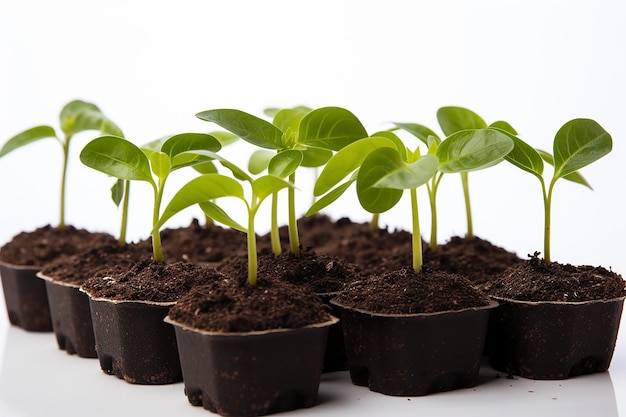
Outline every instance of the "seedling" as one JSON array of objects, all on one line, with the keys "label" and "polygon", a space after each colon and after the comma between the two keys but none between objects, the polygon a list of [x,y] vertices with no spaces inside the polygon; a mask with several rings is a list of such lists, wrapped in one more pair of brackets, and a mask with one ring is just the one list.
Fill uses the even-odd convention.
[{"label": "seedling", "polygon": [[75,134],[89,130],[96,130],[104,134],[123,136],[122,130],[106,117],[96,105],[79,100],[75,100],[65,105],[60,114],[60,125],[63,136],[58,135],[53,127],[45,125],[34,127],[18,134],[5,143],[0,152],[1,157],[21,147],[40,140],[51,138],[56,139],[61,146],[63,154],[63,159],[60,198],[60,215],[58,229],[62,231],[66,227],[65,216],[66,187],[69,153],[71,140]]},{"label": "seedling", "polygon": [[[213,216],[217,213],[221,213],[219,220],[236,229],[247,233],[248,271],[247,283],[252,286],[256,285],[257,279],[257,249],[255,227],[255,220],[259,207],[266,198],[284,188],[292,188],[291,183],[279,177],[269,174],[253,179],[242,170],[232,165],[228,165],[237,178],[249,183],[251,191],[251,196],[246,198],[243,186],[236,179],[220,174],[206,174],[192,180],[181,188],[174,196],[164,211],[162,217],[155,225],[156,231],[171,217],[186,208],[198,203],[208,216]],[[247,219],[247,227],[243,227],[227,216],[225,218],[225,211],[219,208],[213,200],[223,197],[233,197],[242,201],[246,205]]]},{"label": "seedling", "polygon": [[[210,110],[198,113],[197,117],[203,120],[215,123],[259,148],[272,150],[277,153],[266,163],[269,174],[281,178],[288,178],[293,187],[288,187],[288,225],[291,251],[297,254],[300,250],[295,203],[295,190],[296,170],[301,166],[319,166],[325,163],[332,151],[336,151],[354,141],[367,136],[364,128],[358,119],[347,110],[336,107],[326,107],[310,111],[305,106],[276,111],[273,124],[243,111],[231,109],[222,109]],[[273,220],[271,233],[274,253],[280,252],[280,246],[277,237],[278,226],[277,221]],[[264,163],[255,168],[262,170]],[[276,213],[275,206],[271,212]]]},{"label": "seedling", "polygon": [[[612,150],[612,137],[596,122],[589,119],[573,119],[562,126],[558,131],[553,142],[553,154],[543,151],[537,150],[512,134],[508,133],[514,144],[514,149],[504,158],[521,169],[532,174],[540,181],[544,205],[544,262],[551,263],[550,243],[551,227],[551,209],[553,190],[557,180],[562,178],[592,188],[578,171],[582,168],[601,158]],[[547,189],[543,174],[544,168],[544,161],[554,166],[553,174]]]},{"label": "seedling", "polygon": [[[473,236],[472,222],[468,186],[468,172],[482,169],[498,164],[513,147],[512,141],[505,135],[482,128],[459,129],[460,124],[479,126],[481,119],[471,111],[459,108],[443,108],[438,112],[442,115],[440,120],[444,120],[445,130],[454,131],[443,142],[436,133],[427,127],[416,123],[394,123],[397,127],[410,133],[427,145],[430,153],[436,154],[442,163],[437,172],[431,179],[427,185],[431,212],[431,232],[429,246],[434,252],[437,248],[437,208],[436,201],[438,188],[444,173],[460,173],[462,177],[468,225],[468,238]],[[507,122],[496,122],[491,125],[515,133]],[[456,119],[460,119],[458,124],[452,125],[451,121]],[[472,132],[481,132],[478,135]]]},{"label": "seedling", "polygon": [[141,149],[127,140],[117,136],[105,136],[97,138],[87,144],[83,149],[80,155],[80,159],[85,165],[118,179],[130,181],[136,180],[148,182],[152,187],[154,194],[152,221],[153,226],[152,235],[153,255],[156,262],[164,262],[159,229],[153,227],[159,223],[161,204],[166,181],[172,172],[181,168],[207,162],[207,158],[190,153],[190,151],[198,151],[217,152],[221,147],[220,142],[211,135],[198,133],[185,133],[172,136],[163,141],[158,150],[148,149]]},{"label": "seedling", "polygon": [[122,203],[122,213],[120,231],[118,239],[118,246],[123,247],[126,243],[126,238],[128,219],[130,188],[130,181],[126,180],[118,179],[111,189],[111,197],[116,206],[119,207]]}]

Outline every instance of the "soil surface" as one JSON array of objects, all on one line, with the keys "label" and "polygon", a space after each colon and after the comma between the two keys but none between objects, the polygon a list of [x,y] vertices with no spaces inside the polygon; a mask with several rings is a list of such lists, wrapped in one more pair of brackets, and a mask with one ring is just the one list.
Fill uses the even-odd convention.
[{"label": "soil surface", "polygon": [[106,233],[89,232],[83,229],[77,229],[72,226],[67,226],[63,231],[48,225],[29,232],[22,232],[15,236],[0,249],[0,260],[13,265],[28,266],[42,266],[63,254],[76,254],[90,248],[115,245],[116,240],[113,236]]},{"label": "soil surface", "polygon": [[106,298],[116,300],[128,300],[162,302],[175,302],[184,294],[195,287],[224,278],[219,272],[210,266],[193,264],[181,262],[167,263],[157,263],[149,257],[135,263],[131,267],[125,266],[115,266],[99,271],[82,285],[92,298]]},{"label": "soil surface", "polygon": [[431,269],[440,269],[449,272],[463,275],[475,284],[480,284],[490,280],[512,266],[520,264],[524,261],[516,255],[483,239],[476,237],[470,239],[463,237],[452,237],[446,244],[438,246],[434,252],[427,246],[424,255],[425,261]]},{"label": "soil surface", "polygon": [[40,272],[55,281],[80,285],[104,269],[109,268],[114,265],[118,267],[126,267],[130,268],[133,264],[141,259],[150,257],[152,253],[152,249],[148,241],[147,243],[131,244],[121,247],[116,244],[97,248],[93,248],[75,255],[62,255],[53,261],[46,264]]},{"label": "soil surface", "polygon": [[626,296],[625,282],[620,275],[602,267],[586,266],[573,266],[569,264],[561,264],[556,262],[546,263],[535,253],[529,260],[504,272],[482,287],[484,291],[493,296],[525,301],[545,301],[578,302],[594,300],[608,300]]},{"label": "soil surface", "polygon": [[319,297],[305,287],[295,285],[285,281],[275,280],[259,280],[256,286],[250,286],[235,279],[214,280],[206,285],[194,288],[177,302],[169,311],[169,317],[179,323],[201,330],[221,332],[244,332],[277,329],[300,328],[309,325],[327,322],[331,317],[326,307]]},{"label": "soil surface", "polygon": [[246,234],[236,230],[213,225],[202,226],[197,219],[193,219],[189,226],[180,228],[165,229],[161,231],[161,239],[165,259],[171,261],[184,261],[194,263],[215,263],[236,255],[245,254],[247,245]]},{"label": "soil surface", "polygon": [[431,270],[425,267],[420,273],[416,273],[412,268],[404,268],[400,270],[370,277],[353,283],[347,286],[344,292],[340,293],[336,299],[342,305],[376,313],[387,314],[407,314],[430,313],[485,306],[491,302],[488,297],[473,286],[471,282],[462,276],[441,271]]},{"label": "soil surface", "polygon": [[[355,266],[340,259],[325,255],[318,255],[311,250],[302,250],[299,256],[285,249],[278,257],[267,249],[263,249],[258,257],[257,271],[259,280],[276,279],[307,287],[317,294],[327,294],[336,292],[342,289],[345,284],[359,278],[359,271]],[[247,255],[231,258],[217,268],[225,274],[236,278],[243,283],[247,278]]]}]

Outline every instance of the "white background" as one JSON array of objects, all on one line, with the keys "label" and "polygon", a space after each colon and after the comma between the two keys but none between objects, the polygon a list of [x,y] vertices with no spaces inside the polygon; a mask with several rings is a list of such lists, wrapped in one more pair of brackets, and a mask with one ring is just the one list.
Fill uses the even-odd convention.
[{"label": "white background", "polygon": [[[389,127],[388,121],[418,122],[438,130],[435,113],[440,106],[455,105],[472,108],[489,123],[499,119],[508,120],[528,143],[550,151],[554,135],[560,126],[574,117],[594,118],[614,137],[614,152],[582,171],[595,191],[564,181],[557,184],[554,196],[552,257],[566,263],[602,265],[619,272],[626,271],[623,240],[626,224],[623,213],[624,187],[626,92],[626,9],[620,1],[465,1],[337,0],[296,1],[130,0],[86,1],[0,0],[0,144],[26,128],[45,123],[58,128],[58,113],[66,102],[78,98],[96,103],[138,145],[174,132],[216,130],[215,126],[194,118],[198,111],[224,107],[238,108],[260,116],[265,107],[287,107],[303,104],[311,107],[342,106],[357,114],[370,133]],[[542,248],[542,202],[538,180],[505,163],[494,168],[469,175],[476,234],[523,256]],[[0,159],[0,246],[20,231],[58,222],[58,196],[61,165],[61,148],[51,140],[31,145]],[[79,164],[79,149],[96,135],[90,132],[75,136],[70,163],[67,202],[67,223],[117,234],[120,214],[108,198],[112,180]],[[466,230],[459,177],[446,176],[439,189],[440,243]],[[148,236],[151,198],[147,184],[134,186],[129,234],[132,241]],[[365,222],[368,218],[350,192],[326,213]],[[380,221],[391,227],[409,228],[408,202],[404,200]],[[299,214],[308,208],[311,172],[299,175]],[[224,150],[226,156],[244,162],[251,149],[244,142]],[[168,185],[167,196],[192,176],[192,171],[176,173]],[[200,211],[190,209],[169,221],[168,228],[185,224]],[[429,222],[425,194],[422,189],[422,230],[428,234]],[[260,213],[259,232],[267,232],[268,224]],[[240,206],[233,206],[236,217],[241,215]],[[407,143],[418,144],[407,136]]]}]

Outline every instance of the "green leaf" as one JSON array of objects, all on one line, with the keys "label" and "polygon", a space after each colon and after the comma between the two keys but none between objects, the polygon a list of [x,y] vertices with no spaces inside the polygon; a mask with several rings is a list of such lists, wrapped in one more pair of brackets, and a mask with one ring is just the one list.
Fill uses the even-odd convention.
[{"label": "green leaf", "polygon": [[285,178],[295,172],[302,162],[303,158],[303,152],[298,150],[286,150],[278,153],[273,157],[269,163],[268,169],[268,173],[281,178]]},{"label": "green leaf", "polygon": [[517,132],[508,122],[504,121],[497,121],[492,123],[488,126],[491,128],[494,128],[502,130],[513,135],[517,135],[518,133]]},{"label": "green leaf", "polygon": [[218,173],[218,172],[217,168],[213,162],[205,162],[201,163],[192,165],[193,169],[200,173],[201,174]]},{"label": "green leaf", "polygon": [[8,140],[0,150],[0,157],[1,157],[21,147],[42,139],[51,138],[57,138],[55,130],[49,126],[37,126],[20,133]]},{"label": "green leaf", "polygon": [[179,189],[163,212],[155,227],[157,229],[173,216],[186,208],[199,203],[212,201],[219,198],[228,196],[238,198],[245,201],[243,188],[239,182],[229,177],[219,174],[205,174],[190,181]]},{"label": "green leaf", "polygon": [[397,149],[401,156],[404,161],[408,161],[408,150],[406,146],[400,137],[393,132],[388,130],[384,131],[380,131],[375,133],[370,137],[382,137],[387,139],[391,141],[395,144]]},{"label": "green leaf", "polygon": [[313,203],[313,204],[304,215],[308,217],[320,211],[328,206],[338,199],[356,180],[356,175],[353,175],[348,181],[338,186],[334,189],[324,195]]},{"label": "green leaf", "polygon": [[108,136],[104,136],[95,139],[88,143],[83,149],[80,154],[80,161],[87,166],[114,177],[120,179],[147,181],[154,184],[148,159],[141,149],[127,140],[120,137]]},{"label": "green leaf", "polygon": [[428,140],[431,135],[438,143],[442,141],[435,132],[429,128],[423,125],[415,123],[398,123],[394,122],[393,124],[397,127],[406,131],[416,137],[429,147]]},{"label": "green leaf", "polygon": [[172,136],[163,142],[161,147],[161,151],[167,154],[171,160],[172,164],[172,170],[201,163],[205,163],[207,158],[197,154],[189,153],[189,151],[204,150],[211,152],[216,152],[220,150],[222,145],[217,139],[210,135],[201,133],[185,133]]},{"label": "green leaf", "polygon": [[244,181],[252,182],[253,179],[243,170],[233,163],[222,157],[214,152],[202,150],[195,150],[193,151],[189,151],[188,153],[204,157],[213,160],[220,162],[220,164],[229,169],[237,179]]},{"label": "green leaf", "polygon": [[150,164],[152,171],[159,179],[164,180],[170,173],[172,168],[171,161],[169,157],[166,153],[162,152],[152,152],[149,157]]},{"label": "green leaf", "polygon": [[259,204],[266,198],[270,195],[281,190],[282,189],[290,187],[293,187],[293,185],[287,181],[281,178],[271,175],[266,175],[255,179],[252,183],[252,187],[255,197],[259,199]]},{"label": "green leaf", "polygon": [[554,178],[562,178],[594,162],[609,153],[612,148],[612,140],[610,135],[596,122],[590,119],[575,119],[568,122],[560,128],[555,137],[553,148],[554,163],[555,169]]},{"label": "green leaf", "polygon": [[382,147],[371,152],[364,160],[358,172],[357,179],[357,193],[360,203],[364,209],[371,213],[381,213],[386,211],[395,206],[402,196],[403,190],[377,187],[376,183],[389,174],[404,166],[405,164],[397,150],[393,148]]},{"label": "green leaf", "polygon": [[259,174],[267,169],[271,160],[276,154],[276,152],[263,150],[255,150],[250,157],[248,164],[248,168],[249,172],[255,175]]},{"label": "green leaf", "polygon": [[119,206],[123,198],[125,190],[125,180],[119,179],[114,183],[114,184],[111,189],[111,197],[116,206],[120,207]]},{"label": "green leaf", "polygon": [[[561,178],[583,185],[589,188],[589,189],[593,189],[584,177],[577,171],[574,172],[569,174]],[[536,150],[544,161],[553,166],[554,166],[554,159],[552,155],[546,151],[538,149]]]},{"label": "green leaf", "polygon": [[406,189],[414,189],[428,182],[438,170],[438,158],[434,155],[428,154],[418,158],[415,162],[399,167],[377,181],[374,185],[376,187],[389,188],[401,190]]},{"label": "green leaf", "polygon": [[213,132],[209,132],[209,134],[219,141],[222,147],[224,147],[236,142],[240,139],[238,136],[230,132],[222,131],[211,131]]},{"label": "green leaf", "polygon": [[303,150],[303,159],[300,166],[311,168],[319,167],[325,165],[328,161],[333,155],[332,151],[325,149],[312,147],[308,147]]},{"label": "green leaf", "polygon": [[298,131],[298,142],[307,145],[336,151],[357,140],[368,136],[367,132],[357,117],[347,110],[339,107],[325,107],[311,111],[301,120]]},{"label": "green leaf", "polygon": [[487,127],[486,122],[476,113],[466,108],[451,106],[440,108],[437,112],[437,118],[441,128],[445,135],[449,136],[458,131],[469,129],[482,129]]},{"label": "green leaf", "polygon": [[320,174],[314,186],[314,195],[317,196],[324,194],[330,190],[351,173],[355,170],[360,167],[367,155],[376,149],[383,147],[396,149],[396,144],[390,140],[384,137],[371,137],[358,140],[337,152],[327,163]]},{"label": "green leaf", "polygon": [[282,109],[277,112],[274,116],[272,123],[277,127],[283,132],[286,132],[291,129],[292,131],[297,132],[300,123],[302,119],[305,115],[312,110],[308,108],[303,106],[287,109]]},{"label": "green leaf", "polygon": [[499,162],[513,149],[514,145],[509,136],[498,130],[497,129],[486,129],[464,130],[454,133],[440,143],[437,149],[437,156],[439,159],[439,171],[443,173],[451,173],[466,172],[485,168],[493,165]]},{"label": "green leaf", "polygon": [[123,134],[120,128],[103,114],[99,108],[94,104],[80,100],[74,100],[64,106],[60,114],[60,120],[61,128],[65,135],[69,137],[77,133],[88,130],[96,130],[104,134],[123,137]]},{"label": "green leaf", "polygon": [[283,132],[271,123],[252,115],[242,111],[234,109],[216,109],[201,112],[196,115],[199,119],[215,123],[246,141],[262,148],[273,149],[277,150],[282,148],[282,140]]},{"label": "green leaf", "polygon": [[540,155],[534,148],[515,136],[509,136],[512,140],[514,145],[513,149],[504,157],[504,159],[521,169],[535,175],[541,181],[543,181],[544,164]]},{"label": "green leaf", "polygon": [[216,204],[210,201],[206,201],[198,203],[200,207],[207,216],[217,222],[227,226],[231,228],[242,232],[247,233],[247,229],[243,226],[238,223],[233,219],[220,207]]}]

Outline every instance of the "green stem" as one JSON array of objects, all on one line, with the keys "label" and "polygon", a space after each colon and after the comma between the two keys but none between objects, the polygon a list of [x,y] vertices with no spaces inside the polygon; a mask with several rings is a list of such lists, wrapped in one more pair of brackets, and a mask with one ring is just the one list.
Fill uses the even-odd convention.
[{"label": "green stem", "polygon": [[379,228],[379,221],[380,213],[374,213],[370,222],[369,229],[372,232],[374,232],[378,230]]},{"label": "green stem", "polygon": [[129,204],[130,182],[129,180],[124,180],[124,194],[122,206],[122,218],[120,232],[118,240],[118,246],[122,247],[126,245],[126,239],[128,218]]},{"label": "green stem", "polygon": [[214,225],[214,223],[213,219],[209,216],[205,214],[205,228],[207,228],[213,225]]},{"label": "green stem", "polygon": [[[288,187],[288,205],[289,203],[288,212],[288,216],[289,222],[288,226],[289,232],[289,236],[291,251],[296,254],[300,254],[300,246],[295,206],[295,187]],[[290,175],[289,180],[292,185],[295,185],[295,172]]]},{"label": "green stem", "polygon": [[160,212],[160,208],[165,180],[160,178],[158,187],[153,184],[155,197],[154,201],[153,218],[153,228],[152,235],[153,255],[155,262],[163,262],[164,259],[163,254],[161,242],[160,232],[156,225],[158,224]]},{"label": "green stem", "polygon": [[550,244],[551,228],[551,203],[553,188],[556,181],[551,181],[548,191],[546,195],[545,186],[542,181],[542,189],[544,197],[544,260],[547,264],[551,262]]},{"label": "green stem", "polygon": [[69,148],[71,137],[71,135],[67,135],[65,140],[62,144],[63,152],[63,161],[61,182],[60,205],[60,214],[58,230],[64,230],[66,226],[65,219],[65,211],[66,189],[67,175],[69,156]]},{"label": "green stem", "polygon": [[256,209],[249,209],[248,218],[247,242],[248,252],[248,284],[252,286],[256,285],[257,281],[257,252],[256,245],[255,222]]},{"label": "green stem", "polygon": [[463,187],[464,196],[466,209],[467,225],[467,232],[466,237],[469,239],[474,238],[472,217],[469,192],[468,172],[462,172],[461,175]]},{"label": "green stem", "polygon": [[276,257],[281,254],[282,250],[280,239],[278,223],[278,193],[276,192],[272,194],[271,207],[271,229],[270,234],[272,251]]},{"label": "green stem", "polygon": [[428,186],[429,201],[431,213],[431,231],[429,244],[429,248],[433,251],[437,251],[437,218],[436,199],[437,185],[438,187],[437,174],[432,179],[432,184]]},{"label": "green stem", "polygon": [[412,217],[412,240],[413,262],[413,267],[416,272],[420,272],[423,264],[422,246],[421,231],[420,233],[419,218],[417,196],[417,189],[411,189],[410,192],[411,199]]}]

